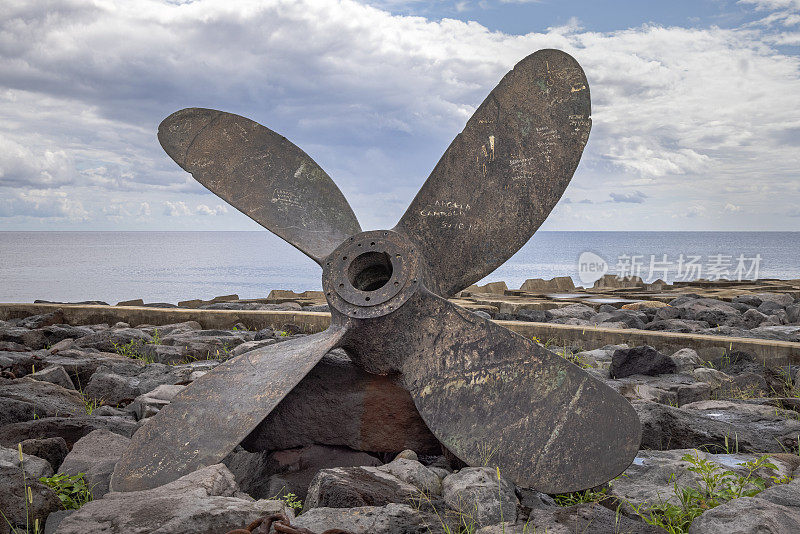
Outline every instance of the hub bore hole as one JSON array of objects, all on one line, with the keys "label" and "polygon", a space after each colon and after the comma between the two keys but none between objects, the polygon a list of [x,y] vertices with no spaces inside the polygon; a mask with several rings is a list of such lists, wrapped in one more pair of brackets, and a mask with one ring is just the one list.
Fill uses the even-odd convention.
[{"label": "hub bore hole", "polygon": [[357,289],[363,291],[374,291],[381,288],[390,280],[393,271],[390,256],[384,252],[370,251],[357,256],[352,262],[348,268],[348,277],[352,285]]}]

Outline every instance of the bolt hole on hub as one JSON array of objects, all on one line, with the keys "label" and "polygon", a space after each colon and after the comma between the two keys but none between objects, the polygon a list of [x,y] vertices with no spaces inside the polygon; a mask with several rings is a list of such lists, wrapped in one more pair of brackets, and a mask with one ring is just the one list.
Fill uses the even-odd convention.
[{"label": "bolt hole on hub", "polygon": [[[114,491],[142,490],[165,484],[199,468],[221,461],[295,389],[330,350],[344,348],[354,363],[370,374],[394,373],[398,384],[406,389],[422,419],[442,445],[470,466],[483,465],[487,449],[503,475],[518,485],[547,493],[571,492],[599,486],[623,472],[637,454],[641,433],[638,417],[628,401],[604,383],[540,345],[456,305],[451,298],[507,261],[530,239],[560,199],[578,165],[591,129],[590,90],[579,62],[564,52],[547,48],[521,59],[484,100],[440,159],[400,220],[391,230],[363,231],[350,205],[332,179],[310,156],[283,136],[245,117],[212,109],[188,108],[169,115],[159,126],[158,139],[169,156],[209,190],[304,253],[322,267],[322,284],[332,318],[328,330],[259,348],[226,361],[185,388],[136,433],[114,472],[110,485]],[[376,403],[364,420],[392,412]],[[361,420],[354,420],[350,431],[361,437]],[[325,428],[309,438],[324,444]]]}]

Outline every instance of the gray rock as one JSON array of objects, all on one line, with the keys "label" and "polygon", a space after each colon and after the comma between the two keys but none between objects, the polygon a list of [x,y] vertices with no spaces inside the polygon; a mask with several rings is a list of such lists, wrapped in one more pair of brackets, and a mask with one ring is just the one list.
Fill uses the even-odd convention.
[{"label": "gray rock", "polygon": [[42,349],[46,345],[47,341],[42,331],[38,330],[31,330],[26,328],[6,325],[0,327],[0,342],[9,342],[24,346],[32,350]]},{"label": "gray rock", "polygon": [[647,316],[643,312],[631,310],[616,310],[612,312],[599,313],[592,318],[592,321],[597,322],[601,326],[607,326],[603,323],[623,323],[625,328],[639,329],[643,329],[647,320]]},{"label": "gray rock", "polygon": [[28,439],[21,442],[22,449],[24,453],[46,460],[51,466],[53,471],[57,470],[65,458],[69,451],[66,441],[60,437],[54,437],[52,438]]},{"label": "gray rock", "polygon": [[85,413],[85,406],[83,398],[75,390],[68,390],[58,385],[24,377],[16,380],[0,379],[0,427],[11,424],[45,417],[79,415]]},{"label": "gray rock", "polygon": [[322,507],[331,508],[351,508],[367,506],[384,506],[391,503],[407,503],[420,500],[420,492],[416,487],[399,479],[393,475],[374,467],[344,467],[319,470],[310,484],[304,506],[304,510]]},{"label": "gray rock", "polygon": [[[341,351],[333,351],[324,357],[312,370],[282,401],[242,444],[248,451],[289,449],[315,444],[349,447],[354,450],[393,453],[405,449],[412,449],[421,454],[439,454],[441,450],[439,443],[422,420],[409,394],[394,377],[371,374],[354,365]],[[357,417],[353,414],[364,414]]]},{"label": "gray rock", "polygon": [[597,314],[595,310],[587,305],[575,303],[559,308],[548,310],[551,316],[556,319],[569,318],[573,318],[587,320],[593,319]]},{"label": "gray rock", "polygon": [[149,343],[153,341],[152,337],[140,330],[131,328],[124,328],[120,329],[109,329],[93,333],[82,337],[75,342],[76,346],[87,348],[94,348],[104,352],[115,352],[119,348],[132,342],[142,344]]},{"label": "gray rock", "polygon": [[490,314],[482,310],[474,310],[472,313],[487,320],[491,320],[492,318]]},{"label": "gray rock", "polygon": [[252,453],[238,448],[226,457],[224,462],[234,475],[240,488],[254,498],[273,498],[278,495],[293,493],[301,500],[305,500],[310,485],[313,479],[320,470],[334,467],[377,466],[382,464],[375,456],[341,447],[333,447],[318,445],[278,451],[268,451]]},{"label": "gray rock", "polygon": [[796,324],[800,323],[800,302],[786,307],[786,324]]},{"label": "gray rock", "polygon": [[620,349],[615,351],[612,357],[612,362],[609,371],[612,378],[622,378],[634,375],[644,375],[653,376],[674,373],[677,369],[675,362],[667,356],[659,352],[652,347],[648,346],[641,346],[628,349]]},{"label": "gray rock", "polygon": [[169,404],[174,397],[187,386],[181,385],[174,385],[164,384],[157,387],[153,390],[137,397],[128,407],[138,420],[153,416],[165,406]]},{"label": "gray rock", "polygon": [[236,528],[241,528],[258,518],[269,513],[283,513],[292,518],[292,512],[285,507],[281,501],[254,500],[239,492],[232,474],[220,463],[196,471],[168,484],[149,490],[125,493],[113,492],[106,494],[103,499],[92,501],[62,521],[59,527],[59,534],[130,534],[134,533],[175,534],[223,533]]},{"label": "gray rock", "polygon": [[657,320],[649,323],[645,326],[645,330],[662,331],[685,333],[699,332],[709,328],[708,322],[683,319],[665,319],[663,320]]},{"label": "gray rock", "polygon": [[533,509],[527,521],[523,522],[489,526],[477,530],[475,534],[535,534],[539,533],[556,534],[594,533],[599,534],[665,534],[668,532],[660,527],[651,526],[639,521],[628,518],[598,504],[581,504],[568,507],[553,507]]},{"label": "gray rock", "polygon": [[53,312],[45,314],[34,315],[18,320],[16,324],[18,326],[30,329],[37,329],[57,324],[62,324],[66,322],[64,315],[63,310],[59,308]]},{"label": "gray rock", "polygon": [[773,302],[780,305],[782,307],[786,307],[793,304],[794,298],[790,294],[786,293],[768,293],[760,293],[756,295],[762,301],[762,305],[765,302]]},{"label": "gray rock", "polygon": [[685,319],[705,322],[714,327],[722,325],[733,326],[739,326],[742,322],[740,311],[735,307],[729,303],[715,299],[707,298],[699,298],[680,301],[676,303],[677,299],[670,304],[681,312],[681,317]]},{"label": "gray rock", "polygon": [[771,339],[783,341],[800,342],[800,325],[782,325],[780,326],[761,326],[750,330],[750,336],[766,339]]},{"label": "gray rock", "polygon": [[57,534],[58,528],[61,522],[67,517],[72,514],[76,510],[57,510],[57,511],[50,513],[47,518],[44,528],[44,534]]},{"label": "gray rock", "polygon": [[671,355],[672,360],[676,363],[677,369],[676,373],[690,373],[695,369],[703,366],[703,362],[695,350],[690,348],[684,348],[677,351]]},{"label": "gray rock", "polygon": [[66,389],[75,390],[75,386],[63,366],[59,365],[54,365],[29,375],[32,379],[53,383]]},{"label": "gray rock", "polygon": [[[156,387],[166,384],[174,384],[191,379],[191,375],[198,367],[188,366],[169,366],[161,364],[148,364],[138,361],[127,360],[100,366],[92,376],[84,391],[86,395],[110,405],[128,404],[140,395],[153,391]],[[211,367],[206,366],[200,368],[207,369]]]},{"label": "gray rock", "polygon": [[442,483],[438,475],[423,465],[419,461],[402,458],[396,458],[391,462],[377,468],[391,474],[403,481],[413,485],[428,495],[440,495],[442,492]]},{"label": "gray rock", "polygon": [[762,453],[789,450],[796,446],[800,432],[800,422],[795,419],[792,412],[773,407],[730,401],[704,401],[685,405],[680,408],[647,402],[632,403],[642,423],[642,448],[658,450],[693,448],[703,447],[722,452],[733,451]]},{"label": "gray rock", "polygon": [[712,389],[708,384],[701,382],[696,382],[688,375],[662,375],[654,377],[649,377],[641,375],[635,375],[630,377],[614,380],[603,380],[609,385],[631,401],[643,400],[676,406],[681,406],[689,403],[711,399]]},{"label": "gray rock", "polygon": [[692,522],[688,534],[793,534],[800,531],[800,511],[761,499],[756,496],[755,498],[745,497],[738,498],[704,512]]},{"label": "gray rock", "polygon": [[106,429],[129,438],[136,428],[136,424],[132,417],[128,418],[117,416],[102,416],[86,415],[71,417],[50,417],[6,425],[0,428],[0,445],[8,447],[28,439],[36,439],[54,437],[62,437],[66,442],[68,447],[72,447],[80,438],[97,429]]},{"label": "gray rock", "polygon": [[541,322],[547,322],[552,319],[552,315],[548,311],[544,310],[527,310],[523,309],[517,311],[515,315],[515,319],[520,321]]},{"label": "gray rock", "polygon": [[[52,512],[61,508],[61,502],[54,492],[39,481],[39,477],[52,475],[52,471],[48,462],[39,458],[23,454],[23,462],[19,461],[19,452],[15,449],[0,448],[0,507],[5,517],[0,527],[0,531],[4,534],[10,530],[7,521],[20,532],[27,532],[26,523],[33,525],[36,519],[43,526],[47,516]],[[30,489],[32,502],[26,502],[26,488]]]},{"label": "gray rock", "polygon": [[[660,503],[680,504],[679,498],[675,493],[675,484],[679,487],[698,487],[700,478],[698,474],[687,469],[693,465],[681,458],[688,455],[712,462],[718,466],[719,471],[730,471],[743,475],[747,475],[747,469],[740,464],[757,459],[760,455],[743,453],[735,454],[712,454],[694,449],[679,449],[665,451],[641,450],[631,465],[623,474],[611,482],[610,496],[620,499],[626,508],[642,506],[646,507]],[[761,468],[754,475],[770,481],[772,476],[778,477],[791,476],[793,465],[776,457],[769,460],[777,466],[776,470]]]},{"label": "gray rock", "polygon": [[505,521],[516,522],[517,507],[518,501],[512,484],[502,478],[498,479],[496,470],[486,467],[468,467],[447,476],[443,481],[443,494],[444,500],[449,507],[462,513],[471,516],[479,526],[491,525]]},{"label": "gray rock", "polygon": [[232,356],[237,356],[246,352],[270,345],[275,343],[278,341],[275,339],[265,339],[261,340],[255,340],[246,342],[239,345],[231,352]]},{"label": "gray rock", "polygon": [[332,529],[340,529],[355,534],[444,534],[443,522],[435,514],[414,508],[406,504],[391,503],[380,507],[332,508],[322,507],[309,510],[300,515],[292,522],[292,526],[307,528],[313,532],[322,532]]},{"label": "gray rock", "polygon": [[93,496],[96,500],[106,494],[109,490],[109,483],[114,467],[130,444],[130,439],[102,428],[91,432],[77,441],[60,466],[59,473],[64,473],[70,475],[85,474],[84,479],[91,490]]},{"label": "gray rock", "polygon": [[25,475],[30,479],[37,479],[44,476],[50,476],[54,473],[51,465],[45,459],[25,453],[23,448],[22,461],[20,461],[18,448],[13,448],[0,447],[0,467],[12,470],[16,470],[17,476],[21,475],[23,464]]}]

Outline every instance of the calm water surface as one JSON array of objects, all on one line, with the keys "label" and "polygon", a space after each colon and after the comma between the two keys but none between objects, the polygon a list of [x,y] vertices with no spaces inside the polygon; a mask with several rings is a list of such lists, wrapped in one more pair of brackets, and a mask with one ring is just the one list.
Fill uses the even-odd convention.
[{"label": "calm water surface", "polygon": [[[321,269],[303,254],[268,232],[0,232],[0,302],[30,302],[36,299],[63,301],[102,300],[113,304],[121,300],[141,298],[148,302],[168,302],[236,293],[242,298],[265,297],[271,289],[320,290]],[[800,232],[540,232],[511,259],[483,281],[505,280],[510,288],[518,288],[525,279],[569,275],[579,284],[578,259],[582,252],[593,252],[607,261],[611,272],[635,263],[641,264],[641,277],[648,279],[651,257],[665,269],[669,281],[687,274],[677,272],[679,256],[698,256],[696,263],[704,267],[701,277],[707,277],[705,268],[719,255],[731,263],[729,269],[733,271],[741,254],[747,260],[760,256],[758,276],[762,278],[800,278]],[[652,278],[664,278],[665,272],[658,270]],[[640,257],[633,262],[624,256]]]}]

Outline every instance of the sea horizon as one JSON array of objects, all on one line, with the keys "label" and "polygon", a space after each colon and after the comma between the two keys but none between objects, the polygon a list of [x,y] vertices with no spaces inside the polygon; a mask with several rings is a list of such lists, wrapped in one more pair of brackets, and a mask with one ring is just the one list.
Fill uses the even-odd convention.
[{"label": "sea horizon", "polygon": [[[321,267],[289,244],[265,230],[243,231],[111,230],[77,231],[28,230],[24,231],[0,231],[0,301],[9,302],[102,300],[111,303],[140,298],[147,302],[172,302],[237,293],[242,298],[264,298],[272,289],[321,290]],[[582,281],[578,263],[588,257],[605,261],[608,274],[629,275],[638,273],[646,282],[661,279],[669,282],[702,278],[735,278],[737,266],[744,278],[800,279],[800,231],[729,231],[549,231],[540,231],[508,261],[478,283],[505,281],[510,289],[518,289],[526,279],[571,276],[576,286],[592,286]],[[755,271],[745,272],[757,262]]]}]

